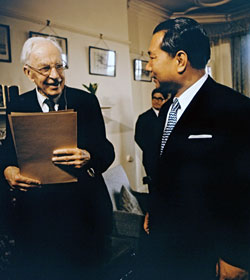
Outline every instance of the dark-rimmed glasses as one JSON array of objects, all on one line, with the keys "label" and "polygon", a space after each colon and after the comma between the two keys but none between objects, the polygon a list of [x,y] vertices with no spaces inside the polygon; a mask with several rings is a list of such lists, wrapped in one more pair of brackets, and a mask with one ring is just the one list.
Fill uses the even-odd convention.
[{"label": "dark-rimmed glasses", "polygon": [[159,100],[159,101],[163,101],[165,99],[161,97],[152,97],[152,99]]},{"label": "dark-rimmed glasses", "polygon": [[47,77],[49,76],[51,72],[53,67],[54,67],[58,74],[61,74],[66,68],[67,70],[67,66],[66,63],[57,63],[59,64],[51,65],[47,65],[41,68],[36,68],[28,64],[25,65],[27,66],[31,69],[39,74],[40,74]]}]

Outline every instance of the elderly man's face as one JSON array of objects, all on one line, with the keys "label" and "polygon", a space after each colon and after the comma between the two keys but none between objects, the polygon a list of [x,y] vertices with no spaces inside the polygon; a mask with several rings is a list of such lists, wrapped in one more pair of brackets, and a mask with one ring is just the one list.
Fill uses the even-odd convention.
[{"label": "elderly man's face", "polygon": [[[65,78],[62,66],[61,68],[62,62],[61,55],[59,51],[52,43],[48,42],[44,42],[34,47],[33,51],[30,55],[29,64],[24,66],[24,71],[27,76],[36,84],[40,93],[46,96],[51,97],[55,97],[61,93],[64,87],[65,82]],[[41,74],[41,70],[43,73],[43,69],[50,69],[45,75]]]}]

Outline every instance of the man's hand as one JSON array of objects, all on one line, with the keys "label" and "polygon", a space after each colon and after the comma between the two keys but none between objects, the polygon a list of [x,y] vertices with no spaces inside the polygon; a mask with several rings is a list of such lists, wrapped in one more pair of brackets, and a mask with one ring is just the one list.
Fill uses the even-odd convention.
[{"label": "man's hand", "polygon": [[9,167],[5,168],[4,173],[5,178],[8,182],[12,190],[13,189],[17,189],[23,191],[27,191],[29,188],[40,187],[41,185],[40,181],[30,178],[23,176],[20,174],[20,170],[18,167],[14,166],[7,166]]},{"label": "man's hand", "polygon": [[149,213],[147,212],[145,216],[144,221],[143,227],[145,232],[148,234],[149,234]]},{"label": "man's hand", "polygon": [[219,261],[217,264],[216,271],[217,269],[217,275],[219,272],[219,280],[248,280],[249,278],[249,274],[247,271],[237,267],[231,265],[227,263],[221,259],[219,259]]},{"label": "man's hand", "polygon": [[89,162],[89,161],[91,157],[89,152],[88,151],[77,148],[68,148],[64,149],[58,149],[53,151],[53,155],[52,162],[57,165],[71,166],[74,168],[78,169],[82,167]]}]

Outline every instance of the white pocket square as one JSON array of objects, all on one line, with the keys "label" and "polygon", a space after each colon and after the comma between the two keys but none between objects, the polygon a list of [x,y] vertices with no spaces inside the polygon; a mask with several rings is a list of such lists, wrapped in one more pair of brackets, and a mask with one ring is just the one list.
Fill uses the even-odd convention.
[{"label": "white pocket square", "polygon": [[188,139],[205,139],[212,138],[212,135],[210,134],[201,134],[199,135],[189,135]]}]

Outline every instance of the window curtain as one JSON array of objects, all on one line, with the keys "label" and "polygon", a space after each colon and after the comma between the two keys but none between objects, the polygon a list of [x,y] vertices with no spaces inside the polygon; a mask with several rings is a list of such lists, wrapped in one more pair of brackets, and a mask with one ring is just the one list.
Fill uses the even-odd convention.
[{"label": "window curtain", "polygon": [[235,36],[231,38],[231,46],[232,66],[232,70],[233,88],[249,97],[250,97],[250,34],[246,34],[246,35]]},{"label": "window curtain", "polygon": [[232,70],[231,61],[231,48],[230,39],[224,38],[220,38],[215,42],[211,42],[211,58],[208,64],[211,68],[211,72],[212,78],[216,80],[216,81],[225,85],[229,87],[232,87],[232,73],[231,68]]},{"label": "window curtain", "polygon": [[[219,82],[225,84],[250,97],[250,27],[250,18],[246,18],[235,21],[229,21],[219,24],[214,24],[204,25],[209,37],[210,37],[212,53],[211,58],[211,65],[213,77]],[[228,54],[228,47],[230,44],[230,51]],[[230,84],[230,76],[231,76],[231,85]],[[230,70],[231,75],[228,73]]]}]

